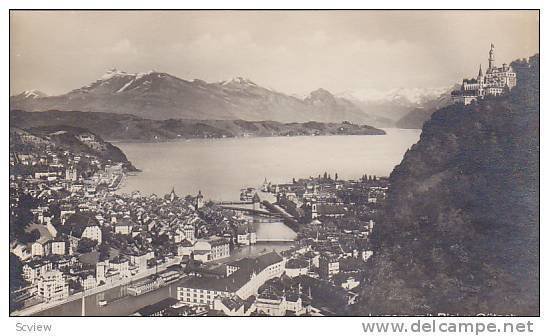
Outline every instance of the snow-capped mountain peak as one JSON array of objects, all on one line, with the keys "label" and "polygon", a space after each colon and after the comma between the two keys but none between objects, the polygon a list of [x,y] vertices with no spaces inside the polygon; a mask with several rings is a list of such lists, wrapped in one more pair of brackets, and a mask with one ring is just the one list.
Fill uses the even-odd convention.
[{"label": "snow-capped mountain peak", "polygon": [[44,97],[48,96],[47,95],[39,90],[34,89],[32,90],[27,90],[22,92],[21,95],[22,95],[26,98],[30,98],[34,99]]},{"label": "snow-capped mountain peak", "polygon": [[222,81],[220,84],[224,86],[232,85],[245,86],[256,86],[258,85],[249,79],[241,77],[236,77],[232,79],[227,81]]},{"label": "snow-capped mountain peak", "polygon": [[114,68],[108,71],[102,76],[95,77],[94,81],[86,85],[63,94],[51,97],[31,99],[24,96],[10,97],[10,108],[31,111],[57,110],[76,111],[87,111],[132,114],[143,118],[159,120],[174,119],[206,119],[223,120],[228,119],[257,120],[270,120],[284,122],[316,121],[333,122],[346,121],[369,124],[377,120],[362,111],[351,103],[335,97],[328,91],[321,89],[312,92],[304,99],[299,99],[260,85],[244,77],[236,77],[226,81],[210,83],[200,80],[185,80],[164,72],[151,71],[135,73],[131,73]]},{"label": "snow-capped mountain peak", "polygon": [[119,69],[113,68],[109,70],[99,79],[103,80],[107,80],[113,78],[113,77],[129,75],[126,72],[118,70]]},{"label": "snow-capped mountain peak", "polygon": [[423,101],[435,98],[448,91],[452,86],[446,86],[448,87],[424,88],[398,88],[387,90],[382,90],[372,89],[352,91],[346,91],[338,94],[339,97],[366,102],[401,101],[399,102],[415,105],[421,104]]},{"label": "snow-capped mountain peak", "polygon": [[154,73],[156,73],[156,71],[154,70],[149,70],[151,71],[143,72],[142,72],[134,74],[136,80],[137,80],[145,76],[150,75]]}]

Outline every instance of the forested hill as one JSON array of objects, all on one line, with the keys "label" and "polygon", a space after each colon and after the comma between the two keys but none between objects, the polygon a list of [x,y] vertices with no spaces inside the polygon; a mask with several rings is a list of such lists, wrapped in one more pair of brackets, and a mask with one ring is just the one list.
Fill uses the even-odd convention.
[{"label": "forested hill", "polygon": [[539,54],[526,61],[516,61],[512,65],[517,73],[518,85],[507,96],[494,97],[466,106],[454,105],[438,110],[424,126],[420,141],[409,150],[390,176],[391,188],[385,222],[379,224],[373,238],[374,244],[378,250],[372,259],[369,280],[361,294],[361,302],[358,308],[360,314],[431,314],[444,313],[470,315],[482,313],[529,315],[539,315],[539,63]]},{"label": "forested hill", "polygon": [[[10,128],[10,153],[21,153],[38,155],[46,148],[50,148],[51,150],[68,151],[74,154],[90,155],[106,163],[121,163],[123,167],[130,171],[135,171],[136,169],[119,148],[104,140],[99,136],[88,130],[83,128],[60,125],[55,126],[48,126],[36,127],[24,129],[12,126]],[[80,136],[93,137],[93,141],[84,141]],[[81,163],[83,170],[86,165]]]},{"label": "forested hill", "polygon": [[200,138],[251,137],[317,135],[384,135],[385,131],[371,126],[354,124],[349,122],[333,123],[326,123],[313,121],[302,123],[282,123],[274,121],[217,120],[189,120],[179,119],[159,120],[145,119],[132,115],[95,112],[61,111],[27,112],[14,110],[10,112],[10,125],[25,129],[33,127],[57,126],[62,125],[85,128],[107,140],[134,141],[163,141]]}]

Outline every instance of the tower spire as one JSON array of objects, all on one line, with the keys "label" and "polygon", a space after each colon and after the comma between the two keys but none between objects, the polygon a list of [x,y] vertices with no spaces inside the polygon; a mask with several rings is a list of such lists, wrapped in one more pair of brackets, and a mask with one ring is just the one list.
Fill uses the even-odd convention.
[{"label": "tower spire", "polygon": [[494,45],[495,44],[491,43],[491,48],[489,52],[489,57],[488,62],[489,60],[489,66],[488,68],[489,70],[493,68],[495,62],[494,49]]},{"label": "tower spire", "polygon": [[479,64],[479,68],[478,77],[482,77],[483,75],[482,66],[483,65]]}]

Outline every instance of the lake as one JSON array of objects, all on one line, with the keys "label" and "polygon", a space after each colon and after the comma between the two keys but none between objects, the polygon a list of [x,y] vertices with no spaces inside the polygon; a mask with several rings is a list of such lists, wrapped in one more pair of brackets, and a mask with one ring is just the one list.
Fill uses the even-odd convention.
[{"label": "lake", "polygon": [[[274,183],[288,183],[294,178],[299,178],[322,174],[326,171],[333,175],[337,172],[340,179],[356,179],[365,174],[381,176],[387,176],[396,164],[400,162],[405,151],[419,139],[420,130],[386,129],[387,135],[379,136],[334,136],[300,137],[248,138],[203,140],[157,143],[117,143],[127,156],[143,172],[127,177],[122,188],[117,192],[126,193],[138,190],[144,194],[154,193],[160,196],[170,192],[173,186],[179,195],[194,194],[200,189],[207,199],[220,200],[238,200],[241,187],[249,186],[259,187],[265,178]],[[121,286],[87,297],[85,302],[87,315],[110,316],[115,315],[122,316],[130,314],[146,305],[154,303],[168,297],[175,297],[177,282],[168,286],[137,297],[127,295],[125,286]],[[260,241],[257,245],[237,248],[228,259],[220,262],[259,255],[272,250],[279,252],[290,248],[297,234],[281,222],[270,223],[256,223],[257,236]],[[81,299],[39,312],[38,316],[56,316],[79,315],[81,311]],[[105,298],[110,301],[119,298],[102,308],[97,303]]]},{"label": "lake", "polygon": [[179,196],[190,194],[195,195],[200,189],[207,200],[238,200],[241,188],[249,186],[256,187],[260,186],[266,177],[271,183],[288,183],[294,178],[302,178],[322,174],[326,171],[333,176],[337,171],[339,179],[356,179],[365,174],[381,176],[388,176],[396,164],[400,163],[406,150],[419,140],[420,130],[386,129],[387,135],[353,136],[315,136],[248,138],[204,139],[157,143],[115,143],[134,165],[143,171],[132,176],[128,175],[118,193],[129,193],[137,190],[146,195],[153,193],[159,196],[167,195],[173,187]]}]

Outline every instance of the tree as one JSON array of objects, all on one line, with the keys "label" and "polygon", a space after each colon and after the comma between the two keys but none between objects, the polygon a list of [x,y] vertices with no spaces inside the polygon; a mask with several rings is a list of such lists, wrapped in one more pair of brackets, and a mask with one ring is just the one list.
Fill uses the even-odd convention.
[{"label": "tree", "polygon": [[19,201],[18,205],[12,208],[10,214],[9,222],[10,226],[10,240],[14,240],[19,239],[26,234],[25,230],[30,223],[34,220],[34,216],[30,210],[38,206],[38,202],[31,196],[27,194],[23,194],[19,196]]},{"label": "tree", "polygon": [[40,237],[41,235],[39,230],[37,229],[33,229],[30,233],[30,237],[32,242],[37,241]]},{"label": "tree", "polygon": [[82,253],[86,253],[91,252],[93,248],[97,245],[97,241],[84,237],[79,242],[78,241],[77,252]]},{"label": "tree", "polygon": [[200,267],[201,262],[199,261],[194,260],[194,253],[191,253],[190,257],[188,261],[185,266],[184,271],[185,274],[190,274],[188,275],[195,274],[195,273]]},{"label": "tree", "polygon": [[99,245],[99,260],[102,261],[109,259],[110,255],[110,246],[105,243],[101,243],[103,244]]},{"label": "tree", "polygon": [[26,286],[27,284],[22,275],[23,271],[21,259],[16,255],[10,252],[9,259],[10,271],[9,278],[10,302],[10,312],[20,308],[22,304],[15,299],[17,297],[12,293],[15,291]]},{"label": "tree", "polygon": [[339,180],[338,179],[338,174],[336,171],[334,178],[335,181]]},{"label": "tree", "polygon": [[61,208],[59,204],[58,203],[54,203],[50,205],[48,209],[48,214],[52,216],[54,218],[60,218]]},{"label": "tree", "polygon": [[22,207],[29,209],[35,208],[38,206],[38,202],[35,198],[28,194],[22,194],[20,197],[19,201],[19,205]]},{"label": "tree", "polygon": [[112,241],[114,237],[113,237],[114,235],[111,229],[105,226],[103,226],[101,227],[102,241],[104,242],[108,242]]},{"label": "tree", "polygon": [[75,291],[79,291],[82,290],[82,286],[80,282],[81,281],[70,279],[68,282],[69,288]]}]

